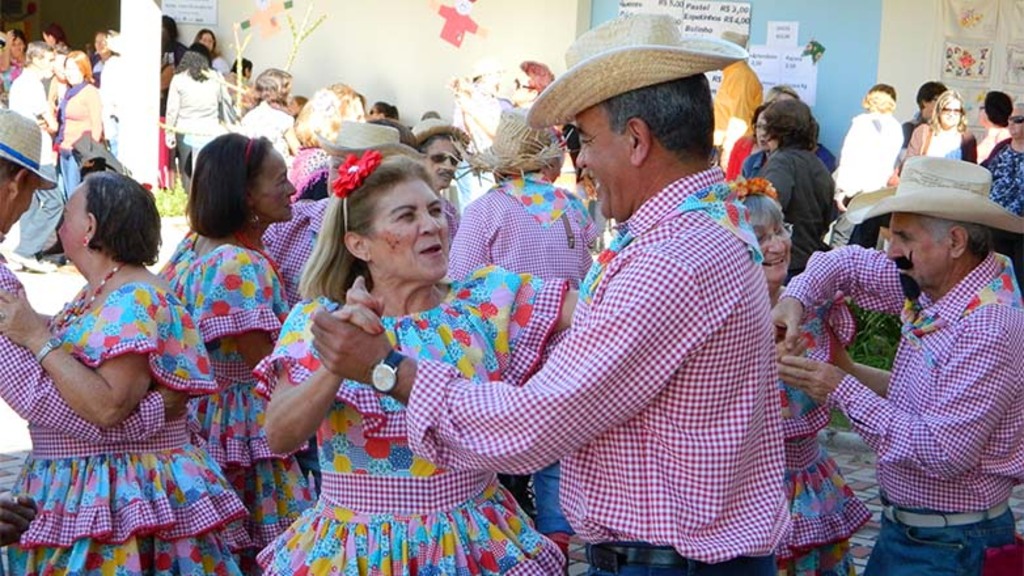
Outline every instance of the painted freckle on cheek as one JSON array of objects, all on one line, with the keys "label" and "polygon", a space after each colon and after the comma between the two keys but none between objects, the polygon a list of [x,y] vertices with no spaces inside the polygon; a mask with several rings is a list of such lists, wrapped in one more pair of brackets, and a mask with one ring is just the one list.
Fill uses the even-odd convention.
[{"label": "painted freckle on cheek", "polygon": [[392,251],[397,251],[397,250],[401,244],[401,238],[391,233],[385,233],[382,235],[384,240]]}]

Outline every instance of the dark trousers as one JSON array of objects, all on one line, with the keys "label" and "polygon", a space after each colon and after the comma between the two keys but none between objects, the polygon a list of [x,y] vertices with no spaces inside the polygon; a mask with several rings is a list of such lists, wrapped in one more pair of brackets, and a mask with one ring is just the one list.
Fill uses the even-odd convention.
[{"label": "dark trousers", "polygon": [[[587,558],[591,566],[588,572],[588,576],[610,576],[614,575],[627,576],[777,576],[778,569],[773,555],[757,557],[739,557],[719,563],[710,564],[690,559],[685,559],[685,566],[671,567],[660,567],[632,564],[618,566],[616,570],[605,570],[595,567],[594,547],[587,545]],[[647,544],[637,543],[628,543],[630,547],[659,548]]]},{"label": "dark trousers", "polygon": [[33,258],[45,248],[51,245],[54,241],[55,232],[60,221],[64,204],[64,195],[59,186],[48,190],[37,190],[33,196],[32,202],[29,208],[22,216],[19,221],[20,238],[19,243],[14,250],[15,254],[25,258]]}]

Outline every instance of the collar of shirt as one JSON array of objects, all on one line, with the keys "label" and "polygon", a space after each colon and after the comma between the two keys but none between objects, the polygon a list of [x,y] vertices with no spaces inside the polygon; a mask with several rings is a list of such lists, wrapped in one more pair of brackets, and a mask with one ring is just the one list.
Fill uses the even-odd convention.
[{"label": "collar of shirt", "polygon": [[935,302],[931,302],[926,295],[922,295],[922,313],[930,317],[940,318],[949,323],[955,322],[961,317],[974,296],[995,278],[999,271],[999,267],[993,254],[991,252],[982,262],[944,296]]},{"label": "collar of shirt", "polygon": [[616,226],[617,231],[625,227],[633,237],[638,237],[654,228],[668,217],[677,213],[677,209],[687,197],[710,186],[724,181],[724,174],[718,166],[707,170],[686,176],[673,182],[642,204],[627,221]]}]

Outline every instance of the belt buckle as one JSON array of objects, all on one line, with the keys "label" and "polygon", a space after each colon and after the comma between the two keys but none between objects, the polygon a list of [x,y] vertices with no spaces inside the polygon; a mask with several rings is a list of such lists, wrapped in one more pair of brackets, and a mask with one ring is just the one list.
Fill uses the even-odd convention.
[{"label": "belt buckle", "polygon": [[590,562],[591,566],[596,569],[618,575],[620,566],[619,554],[613,551],[602,548],[597,545],[591,545],[589,550]]}]

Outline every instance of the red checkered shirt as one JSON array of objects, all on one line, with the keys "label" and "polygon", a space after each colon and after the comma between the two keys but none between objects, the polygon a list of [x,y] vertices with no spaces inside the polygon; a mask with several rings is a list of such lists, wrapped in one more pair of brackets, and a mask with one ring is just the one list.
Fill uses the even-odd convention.
[{"label": "red checkered shirt", "polygon": [[[901,338],[886,398],[879,396],[848,374],[829,399],[849,416],[853,427],[877,453],[878,480],[887,497],[898,506],[952,512],[980,511],[1007,500],[1014,485],[1024,480],[1024,340],[1024,312],[999,305],[985,306],[964,317],[963,312],[974,295],[995,278],[997,267],[991,255],[936,303],[921,295],[922,314],[939,316],[949,324],[921,337],[922,350]],[[899,315],[904,302],[896,266],[882,252],[854,247],[812,256],[805,273],[792,280],[784,295],[799,299],[806,307],[826,300],[840,290],[863,308]],[[923,350],[931,351],[936,366],[929,366]]]},{"label": "red checkered shirt", "polygon": [[303,269],[312,254],[323,220],[329,198],[315,201],[299,201],[292,205],[292,218],[288,221],[271,224],[264,233],[263,240],[266,254],[273,260],[281,276],[289,306],[292,307],[302,299],[299,293],[299,286]]},{"label": "red checkered shirt", "polygon": [[573,288],[577,287],[593,263],[589,248],[597,237],[597,227],[587,213],[570,204],[565,212],[571,231],[572,241],[570,246],[569,236],[562,221],[556,221],[544,227],[524,209],[522,203],[497,189],[493,189],[467,206],[462,216],[459,235],[454,238],[451,248],[449,274],[453,279],[462,279],[481,267],[493,264],[518,273],[528,273],[543,279],[567,279]]},{"label": "red checkered shirt", "polygon": [[[61,397],[52,380],[30,351],[14,343],[5,336],[0,336],[0,395],[16,413],[27,421],[32,429],[34,437],[40,434],[55,438],[62,437],[90,443],[108,443],[145,440],[164,429],[164,407],[162,399],[157,392],[149,392],[127,419],[114,427],[102,429],[86,421],[74,412]],[[23,290],[23,286],[0,256],[0,290],[13,293]]]},{"label": "red checkered shirt", "polygon": [[561,505],[574,529],[586,542],[639,541],[675,547],[683,556],[706,562],[772,554],[790,528],[788,506],[782,488],[784,459],[769,301],[761,268],[753,263],[745,244],[702,212],[678,213],[677,208],[688,195],[722,180],[721,170],[714,169],[677,181],[643,204],[626,224],[636,239],[611,260],[590,304],[578,303],[571,330],[539,372],[521,387],[501,383],[475,384],[459,379],[456,369],[436,362],[421,362],[406,415],[413,451],[441,466],[520,473],[534,472],[562,457]]}]

